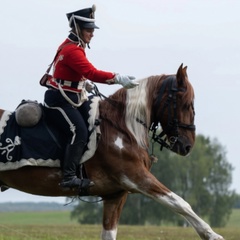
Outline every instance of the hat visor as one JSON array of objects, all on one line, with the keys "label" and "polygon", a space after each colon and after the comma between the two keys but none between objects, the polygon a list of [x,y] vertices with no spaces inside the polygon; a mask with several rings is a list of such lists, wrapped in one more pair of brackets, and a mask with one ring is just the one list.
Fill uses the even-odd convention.
[{"label": "hat visor", "polygon": [[96,23],[90,22],[85,22],[82,24],[81,25],[82,28],[95,29],[99,29],[99,27],[94,24]]}]

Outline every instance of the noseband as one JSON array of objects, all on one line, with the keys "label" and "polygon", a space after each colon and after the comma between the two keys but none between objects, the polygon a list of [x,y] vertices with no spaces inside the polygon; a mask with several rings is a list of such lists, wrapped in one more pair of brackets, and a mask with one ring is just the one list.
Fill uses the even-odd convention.
[{"label": "noseband", "polygon": [[[185,89],[181,88],[177,88],[177,83],[176,76],[168,76],[163,82],[160,88],[156,104],[156,107],[160,107],[160,102],[162,106],[160,110],[160,116],[163,116],[164,112],[168,109],[168,122],[166,127],[162,128],[163,129],[158,135],[156,132],[158,128],[159,122],[160,121],[153,122],[153,123],[150,129],[152,132],[152,138],[154,142],[158,142],[161,145],[160,150],[164,147],[171,150],[173,148],[179,137],[179,128],[183,128],[188,130],[195,131],[195,125],[189,124],[180,123],[178,120],[177,115],[177,92],[182,92],[186,91]],[[168,95],[166,100],[163,104],[162,99],[165,92],[166,89]],[[171,132],[174,134],[170,136],[168,142],[167,141],[167,134]],[[192,108],[194,112],[194,108],[192,104]]]}]

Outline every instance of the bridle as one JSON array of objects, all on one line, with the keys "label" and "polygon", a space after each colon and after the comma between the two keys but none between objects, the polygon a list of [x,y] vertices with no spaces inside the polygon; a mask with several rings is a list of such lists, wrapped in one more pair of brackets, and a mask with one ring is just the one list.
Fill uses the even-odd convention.
[{"label": "bridle", "polygon": [[[179,133],[178,129],[181,128],[187,129],[195,132],[195,125],[189,124],[179,123],[177,116],[177,95],[176,97],[177,92],[183,92],[187,90],[183,88],[177,88],[177,83],[176,76],[172,75],[167,77],[163,82],[160,88],[155,106],[157,110],[161,103],[163,108],[159,111],[162,116],[166,109],[168,109],[168,123],[158,135],[157,133],[158,127],[160,123],[159,120],[153,122],[149,129],[146,123],[141,120],[137,118],[136,121],[143,125],[147,129],[152,132],[152,140],[160,144],[161,151],[164,147],[171,150],[173,148],[179,137]],[[117,108],[116,102],[112,100],[100,93],[96,85],[94,83],[94,88],[92,91],[93,94],[108,101],[111,104]],[[168,95],[166,101],[162,104],[162,99],[164,94],[167,89]],[[174,135],[169,138],[167,143],[167,134],[170,132],[174,132]],[[193,103],[191,106],[194,113],[194,108]],[[107,120],[102,115],[101,118]],[[173,110],[173,117],[172,114],[172,108]]]},{"label": "bridle", "polygon": [[[162,146],[160,147],[161,151],[164,147],[171,150],[173,148],[179,137],[179,128],[187,129],[191,131],[195,131],[196,127],[192,124],[185,124],[178,121],[177,112],[177,92],[183,92],[187,89],[177,87],[177,83],[176,76],[172,75],[167,77],[163,82],[160,88],[157,99],[156,103],[155,108],[156,109],[161,105],[160,111],[158,111],[161,117],[167,109],[168,113],[168,121],[167,126],[163,128],[161,132],[157,135],[157,131],[159,124],[159,120],[153,122],[151,128],[150,126],[150,131],[152,131],[152,140],[160,144]],[[167,99],[163,104],[162,99],[166,90],[167,92]],[[167,143],[167,133],[174,133],[169,139]],[[191,106],[194,113],[194,108],[193,103]]]}]

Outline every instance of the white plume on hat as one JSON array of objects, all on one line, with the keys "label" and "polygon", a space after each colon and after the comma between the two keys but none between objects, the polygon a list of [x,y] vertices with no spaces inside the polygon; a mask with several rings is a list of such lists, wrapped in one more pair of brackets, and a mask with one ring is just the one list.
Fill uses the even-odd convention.
[{"label": "white plume on hat", "polygon": [[96,5],[94,3],[92,6],[92,11],[95,12],[96,10]]}]

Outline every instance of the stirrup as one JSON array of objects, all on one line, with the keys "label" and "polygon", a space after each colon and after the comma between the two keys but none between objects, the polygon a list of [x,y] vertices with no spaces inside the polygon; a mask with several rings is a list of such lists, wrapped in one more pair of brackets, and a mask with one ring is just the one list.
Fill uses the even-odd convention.
[{"label": "stirrup", "polygon": [[68,179],[63,179],[61,183],[59,184],[61,187],[72,188],[76,187],[80,189],[86,189],[91,186],[93,186],[93,182],[91,180],[87,179],[80,179],[75,176],[75,177]]}]

